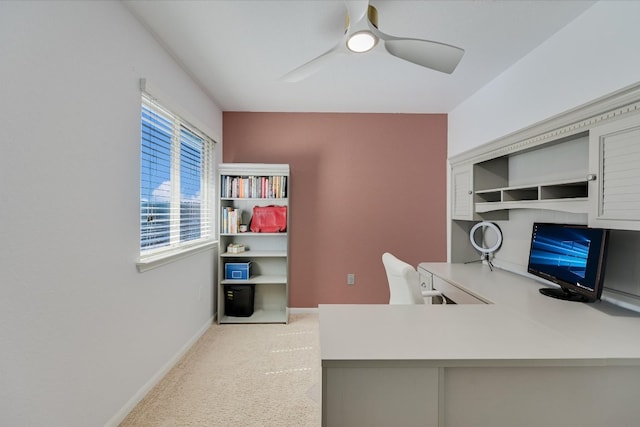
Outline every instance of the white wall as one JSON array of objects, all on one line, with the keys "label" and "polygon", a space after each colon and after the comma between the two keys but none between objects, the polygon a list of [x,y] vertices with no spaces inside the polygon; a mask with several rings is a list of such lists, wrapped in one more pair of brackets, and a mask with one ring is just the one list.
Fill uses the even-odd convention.
[{"label": "white wall", "polygon": [[550,117],[637,82],[640,78],[640,28],[638,24],[640,1],[606,1],[597,3],[512,67],[457,107],[449,114],[448,155],[452,156],[511,133]]},{"label": "white wall", "polygon": [[138,79],[144,76],[218,132],[218,141],[222,133],[222,112],[148,34],[120,2],[23,2],[1,1],[0,10],[0,426],[96,426],[116,423],[164,368],[210,323],[213,313],[214,251],[208,251],[145,273],[138,273],[135,264],[138,253],[140,102]]}]

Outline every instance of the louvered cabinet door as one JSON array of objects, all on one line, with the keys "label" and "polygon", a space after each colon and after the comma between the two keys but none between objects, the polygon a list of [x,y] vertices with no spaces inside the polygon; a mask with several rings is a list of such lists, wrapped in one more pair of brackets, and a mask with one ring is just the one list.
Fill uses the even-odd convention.
[{"label": "louvered cabinet door", "polygon": [[590,172],[596,177],[589,183],[589,198],[590,204],[589,225],[593,227],[632,230],[640,230],[640,113],[633,113],[633,116],[614,121],[590,130],[590,149],[589,154]]},{"label": "louvered cabinet door", "polygon": [[451,214],[453,220],[473,220],[474,218],[473,196],[472,187],[472,165],[464,165],[454,167],[451,172],[452,204]]}]

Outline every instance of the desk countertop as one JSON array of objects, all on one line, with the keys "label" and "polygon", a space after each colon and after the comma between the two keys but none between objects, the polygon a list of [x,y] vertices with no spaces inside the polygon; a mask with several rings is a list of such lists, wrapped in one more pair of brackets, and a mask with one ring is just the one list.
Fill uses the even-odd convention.
[{"label": "desk countertop", "polygon": [[542,295],[537,291],[543,285],[531,279],[511,273],[495,269],[492,273],[486,265],[471,264],[423,263],[420,267],[442,277],[471,294],[491,303],[484,305],[319,305],[321,356],[324,366],[340,366],[354,362],[385,363],[389,361],[400,361],[427,366],[584,366],[640,365],[640,314],[628,311],[603,302],[589,304],[556,300]]}]

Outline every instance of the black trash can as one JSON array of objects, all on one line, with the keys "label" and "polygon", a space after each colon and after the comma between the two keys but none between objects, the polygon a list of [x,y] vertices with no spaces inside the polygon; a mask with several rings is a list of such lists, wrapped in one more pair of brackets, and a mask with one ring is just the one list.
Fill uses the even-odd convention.
[{"label": "black trash can", "polygon": [[224,285],[224,303],[225,315],[239,317],[250,317],[254,311],[255,284],[245,284],[243,285]]}]

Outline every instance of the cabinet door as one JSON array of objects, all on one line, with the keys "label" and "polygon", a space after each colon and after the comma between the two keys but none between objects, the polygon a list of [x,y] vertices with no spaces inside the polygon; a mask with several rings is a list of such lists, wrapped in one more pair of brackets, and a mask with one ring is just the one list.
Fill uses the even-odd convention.
[{"label": "cabinet door", "polygon": [[363,361],[349,361],[349,367],[322,367],[322,427],[387,426],[418,427],[442,425],[439,413],[444,404],[440,402],[441,388],[440,384],[441,368],[421,366],[417,361],[381,361],[367,360]]},{"label": "cabinet door", "polygon": [[595,227],[632,230],[640,230],[640,115],[636,115],[597,127],[590,130],[589,154],[590,172],[596,178],[589,183],[589,225]]},{"label": "cabinet door", "polygon": [[453,220],[474,220],[474,213],[472,183],[472,164],[453,167],[451,173],[451,185],[452,191],[451,195],[452,209],[451,214]]}]

